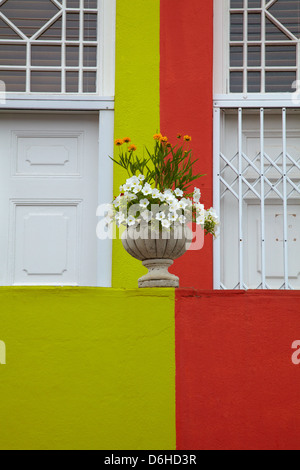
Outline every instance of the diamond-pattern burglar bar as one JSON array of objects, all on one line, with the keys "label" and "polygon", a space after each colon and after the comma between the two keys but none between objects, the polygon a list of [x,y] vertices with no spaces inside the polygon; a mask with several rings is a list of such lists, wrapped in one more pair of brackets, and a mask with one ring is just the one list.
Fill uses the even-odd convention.
[{"label": "diamond-pattern burglar bar", "polygon": [[0,79],[5,82],[7,92],[25,93],[62,94],[76,94],[99,93],[98,69],[100,61],[98,26],[100,8],[98,0],[21,0],[1,0],[0,5]]},{"label": "diamond-pattern burglar bar", "polygon": [[[219,209],[221,214],[226,214],[238,212],[238,229],[232,232],[237,238],[234,243],[238,250],[238,274],[239,282],[234,285],[227,285],[221,274],[219,280],[217,288],[222,289],[248,289],[245,261],[252,254],[248,252],[250,246],[244,243],[249,239],[250,233],[247,224],[247,211],[250,205],[259,206],[260,214],[259,228],[260,236],[260,250],[261,282],[253,288],[260,289],[271,289],[270,283],[267,278],[266,233],[269,228],[267,224],[266,209],[273,205],[280,208],[283,220],[282,239],[283,269],[282,282],[278,289],[293,289],[290,279],[289,268],[290,259],[289,252],[288,217],[290,216],[288,204],[299,204],[300,198],[300,158],[292,156],[287,152],[287,131],[286,116],[287,112],[285,108],[281,109],[282,130],[276,133],[276,138],[281,137],[282,141],[282,152],[276,156],[267,154],[265,147],[265,109],[261,108],[259,112],[260,116],[256,126],[259,130],[260,151],[250,158],[244,151],[245,141],[243,131],[243,109],[239,108],[237,117],[238,151],[233,157],[226,155],[219,144],[218,161],[215,165],[219,187],[215,189],[219,196]],[[225,251],[225,242],[218,239],[216,243],[216,251],[224,259],[224,253],[221,248],[223,243]],[[221,221],[221,227],[228,222],[225,215],[225,220]],[[217,122],[220,129],[221,120]]]}]

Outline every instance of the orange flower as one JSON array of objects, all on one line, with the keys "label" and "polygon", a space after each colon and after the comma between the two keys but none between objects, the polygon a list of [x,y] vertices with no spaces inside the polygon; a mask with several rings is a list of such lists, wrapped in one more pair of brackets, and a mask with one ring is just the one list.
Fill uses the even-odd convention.
[{"label": "orange flower", "polygon": [[160,139],[161,142],[166,143],[168,142],[168,137],[164,136],[163,138],[163,135]]},{"label": "orange flower", "polygon": [[124,145],[123,144],[123,140],[121,139],[116,139],[115,141],[115,145],[118,146]]},{"label": "orange flower", "polygon": [[123,142],[126,143],[130,143],[131,141],[132,140],[128,137],[127,137],[123,139]]},{"label": "orange flower", "polygon": [[128,151],[131,152],[138,150],[136,149],[138,148],[134,145],[130,145],[128,148]]},{"label": "orange flower", "polygon": [[153,136],[154,140],[158,140],[157,141],[161,140],[162,136],[162,134],[158,133],[160,134],[156,134]]},{"label": "orange flower", "polygon": [[177,137],[179,139],[181,139],[182,135],[180,134],[178,134]]},{"label": "orange flower", "polygon": [[188,142],[192,140],[191,136],[185,135],[184,138],[185,141]]}]

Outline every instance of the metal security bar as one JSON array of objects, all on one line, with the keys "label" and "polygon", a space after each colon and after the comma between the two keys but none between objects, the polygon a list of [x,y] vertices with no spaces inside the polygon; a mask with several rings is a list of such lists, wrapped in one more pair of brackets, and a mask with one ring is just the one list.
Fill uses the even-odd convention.
[{"label": "metal security bar", "polygon": [[215,103],[214,114],[214,206],[220,214],[221,223],[219,237],[215,240],[214,251],[214,285],[216,289],[300,289],[300,110],[293,107],[293,103],[288,107],[274,107],[275,103],[270,103],[268,107],[251,108],[249,103],[243,106],[235,107],[229,102]]}]

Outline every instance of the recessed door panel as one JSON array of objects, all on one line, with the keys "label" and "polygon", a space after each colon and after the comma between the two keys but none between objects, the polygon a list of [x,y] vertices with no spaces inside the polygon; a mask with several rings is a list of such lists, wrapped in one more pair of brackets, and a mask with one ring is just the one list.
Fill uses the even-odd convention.
[{"label": "recessed door panel", "polygon": [[0,116],[1,157],[0,162],[0,208],[2,223],[0,227],[0,285],[96,285],[97,265],[96,213],[98,192],[98,117],[93,115],[6,114]]}]

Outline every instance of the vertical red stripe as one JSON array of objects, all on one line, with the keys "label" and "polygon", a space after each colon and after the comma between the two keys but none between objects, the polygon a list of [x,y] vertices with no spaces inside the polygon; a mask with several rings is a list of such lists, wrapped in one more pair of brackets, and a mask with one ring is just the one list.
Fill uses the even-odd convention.
[{"label": "vertical red stripe", "polygon": [[[171,139],[179,133],[192,135],[192,147],[195,155],[199,160],[196,171],[207,175],[195,183],[202,191],[202,202],[207,206],[212,206],[212,121],[213,45],[213,0],[200,1],[196,0],[161,0],[161,59],[160,82],[161,106],[161,132]],[[204,248],[200,251],[189,252],[176,261],[173,271],[180,276],[181,286],[208,289],[212,288],[213,269],[212,264],[212,237],[206,237]]]},{"label": "vertical red stripe", "polygon": [[207,291],[195,291],[176,289],[176,414],[177,450],[211,450],[296,450],[300,448],[299,432],[300,424],[300,366],[292,363],[292,354],[296,352],[292,347],[293,342],[300,339],[299,291]]}]

